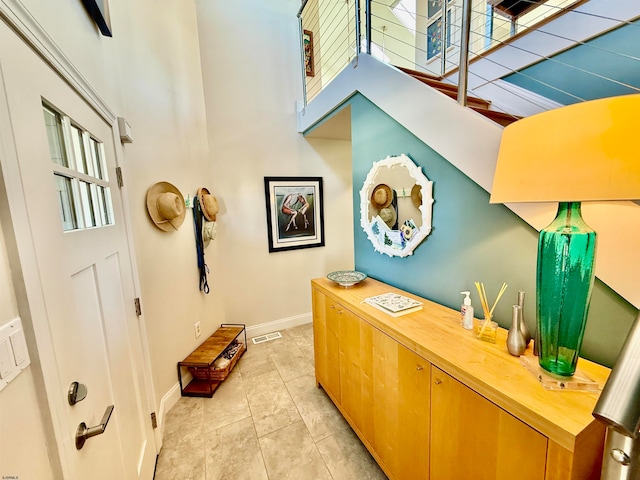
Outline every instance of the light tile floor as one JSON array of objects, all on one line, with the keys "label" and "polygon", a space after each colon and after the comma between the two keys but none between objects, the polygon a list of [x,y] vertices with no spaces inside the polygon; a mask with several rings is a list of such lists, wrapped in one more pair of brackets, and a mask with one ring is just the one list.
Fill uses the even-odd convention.
[{"label": "light tile floor", "polygon": [[155,480],[280,480],[284,479],[303,480],[383,480],[387,478],[321,388],[316,388],[313,361],[313,338],[312,325],[308,324],[282,331],[283,338],[256,345],[249,341],[248,349],[229,376],[211,398],[182,397],[167,414],[162,448],[156,466]]}]

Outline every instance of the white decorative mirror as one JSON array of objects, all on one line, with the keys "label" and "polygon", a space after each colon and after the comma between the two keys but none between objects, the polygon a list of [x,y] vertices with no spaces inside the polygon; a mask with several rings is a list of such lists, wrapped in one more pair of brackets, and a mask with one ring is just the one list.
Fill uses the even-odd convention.
[{"label": "white decorative mirror", "polygon": [[374,163],[366,178],[360,193],[361,209],[361,225],[376,250],[390,256],[404,257],[412,254],[414,250],[431,231],[432,209],[433,199],[432,184],[417,165],[408,157],[403,154],[399,156],[388,157]]}]

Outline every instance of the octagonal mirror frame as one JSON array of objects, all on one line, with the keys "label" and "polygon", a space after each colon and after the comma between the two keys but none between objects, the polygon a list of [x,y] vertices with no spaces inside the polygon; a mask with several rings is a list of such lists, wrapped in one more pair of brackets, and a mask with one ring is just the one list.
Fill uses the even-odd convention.
[{"label": "octagonal mirror frame", "polygon": [[[360,208],[361,226],[376,251],[389,256],[405,257],[411,255],[416,247],[430,234],[432,227],[433,182],[429,181],[422,171],[408,156],[402,154],[398,156],[388,156],[384,159],[374,162],[368,174],[360,191]],[[421,224],[406,234],[406,227],[400,227],[404,230],[390,230],[387,234],[398,240],[391,241],[385,234],[380,232],[380,227],[382,220],[371,204],[371,196],[376,186],[382,183],[386,184],[385,173],[397,168],[404,168],[417,186],[419,184],[422,197],[420,206],[416,210],[418,211]],[[389,185],[394,190],[401,193],[406,197],[407,188],[410,192],[412,186],[400,185]],[[382,224],[383,229],[387,228]]]}]

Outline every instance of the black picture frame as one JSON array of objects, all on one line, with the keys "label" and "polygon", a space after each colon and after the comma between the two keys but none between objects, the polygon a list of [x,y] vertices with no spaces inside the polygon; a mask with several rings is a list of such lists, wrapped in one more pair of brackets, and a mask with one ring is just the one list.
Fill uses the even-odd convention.
[{"label": "black picture frame", "polygon": [[307,248],[320,247],[325,246],[324,233],[323,204],[323,177],[264,177],[264,181],[269,253]]},{"label": "black picture frame", "polygon": [[96,25],[103,36],[112,37],[108,4],[108,0],[81,0],[87,12]]}]

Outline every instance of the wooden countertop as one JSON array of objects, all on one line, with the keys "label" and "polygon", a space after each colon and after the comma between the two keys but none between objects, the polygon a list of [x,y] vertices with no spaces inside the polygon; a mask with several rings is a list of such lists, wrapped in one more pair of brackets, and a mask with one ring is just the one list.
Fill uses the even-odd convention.
[{"label": "wooden countertop", "polygon": [[[552,391],[545,389],[533,375],[520,363],[520,359],[509,354],[506,348],[507,330],[499,329],[495,344],[481,341],[471,332],[460,327],[460,312],[438,304],[370,278],[366,279],[355,286],[345,288],[325,278],[313,279],[311,285],[333,298],[351,311],[417,354],[565,448],[573,453],[582,433],[599,426],[591,413],[600,394],[596,392],[580,391]],[[387,292],[396,292],[423,302],[423,310],[398,317],[393,317],[363,302],[365,298]],[[578,369],[603,386],[610,372],[608,368],[581,358],[578,363]]]}]

